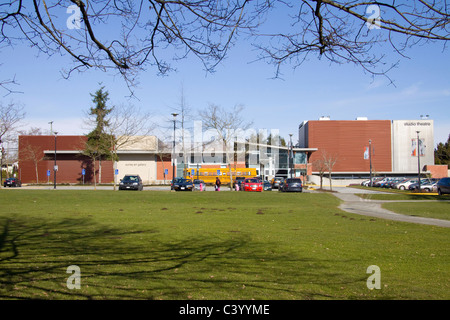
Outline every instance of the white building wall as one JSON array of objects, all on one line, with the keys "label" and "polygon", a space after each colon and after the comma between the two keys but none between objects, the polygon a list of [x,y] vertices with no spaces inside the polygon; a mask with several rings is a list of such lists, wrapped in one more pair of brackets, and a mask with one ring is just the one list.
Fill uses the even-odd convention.
[{"label": "white building wall", "polygon": [[157,179],[157,165],[155,153],[156,153],[158,146],[158,139],[154,136],[134,136],[130,137],[124,136],[120,138],[127,143],[122,144],[118,150],[119,161],[116,164],[116,169],[118,169],[118,173],[117,182],[128,174],[136,174],[140,176],[144,184],[154,183]]},{"label": "white building wall", "polygon": [[422,154],[420,158],[421,171],[424,165],[434,165],[434,125],[433,120],[392,120],[392,163],[394,172],[416,172],[418,169],[417,146],[417,131],[419,131],[419,138],[423,144],[421,146]]},{"label": "white building wall", "polygon": [[121,154],[117,163],[118,175],[118,180],[122,179],[125,175],[130,174],[135,174],[139,175],[145,184],[153,183],[157,179],[156,174],[157,170],[156,166],[155,155],[151,154]]}]

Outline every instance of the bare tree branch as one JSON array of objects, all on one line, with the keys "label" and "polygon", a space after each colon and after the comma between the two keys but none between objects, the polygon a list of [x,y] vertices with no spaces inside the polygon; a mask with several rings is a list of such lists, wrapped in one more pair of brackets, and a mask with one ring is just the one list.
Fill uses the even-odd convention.
[{"label": "bare tree branch", "polygon": [[[168,59],[177,60],[192,54],[198,57],[207,71],[212,71],[225,56],[239,30],[255,28],[256,17],[247,13],[246,9],[250,6],[250,0],[235,0],[231,1],[211,0],[183,1],[147,0],[134,1],[124,0],[93,0],[89,1],[71,0],[71,4],[66,1],[48,0],[34,0],[30,2],[12,0],[0,6],[0,42],[15,46],[24,40],[39,51],[50,56],[56,54],[68,54],[74,62],[69,70],[63,70],[67,77],[74,71],[81,71],[92,68],[104,71],[115,70],[122,75],[131,88],[135,84],[138,72],[154,66],[162,76],[173,69]],[[61,13],[68,9],[73,10],[73,17],[68,15],[61,17]]]},{"label": "bare tree branch", "polygon": [[17,103],[11,102],[6,105],[0,101],[0,141],[6,135],[10,133],[16,129],[19,123],[23,120],[25,116],[24,107]]},{"label": "bare tree branch", "polygon": [[218,138],[218,142],[222,144],[223,149],[222,149],[225,154],[227,164],[230,168],[230,190],[233,190],[233,180],[231,174],[231,163],[235,158],[234,146],[236,135],[245,131],[251,126],[251,122],[247,121],[241,114],[244,109],[243,105],[236,105],[229,111],[219,106],[212,104],[210,104],[206,109],[199,112],[199,115],[202,120],[203,128],[206,130],[212,130],[217,133]]},{"label": "bare tree branch", "polygon": [[290,64],[295,68],[303,64],[309,56],[313,54],[337,64],[350,63],[362,67],[364,71],[374,75],[387,75],[388,71],[397,65],[398,61],[394,62],[389,62],[387,54],[380,50],[387,43],[395,52],[406,58],[408,48],[422,42],[441,42],[445,45],[450,39],[450,5],[445,1],[434,1],[429,3],[425,1],[357,1],[303,0],[295,2],[291,1],[277,3],[276,7],[288,6],[291,12],[297,12],[291,17],[286,17],[293,21],[291,27],[276,33],[261,33],[256,35],[259,40],[255,45],[261,52],[260,58],[276,66],[276,78],[281,75],[280,69],[283,64]]}]

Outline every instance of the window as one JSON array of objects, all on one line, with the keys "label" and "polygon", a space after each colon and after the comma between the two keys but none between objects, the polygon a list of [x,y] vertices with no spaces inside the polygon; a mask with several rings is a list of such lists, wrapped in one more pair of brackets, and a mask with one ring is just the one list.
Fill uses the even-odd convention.
[{"label": "window", "polygon": [[305,152],[296,152],[294,156],[294,164],[306,164],[307,162],[307,157]]}]

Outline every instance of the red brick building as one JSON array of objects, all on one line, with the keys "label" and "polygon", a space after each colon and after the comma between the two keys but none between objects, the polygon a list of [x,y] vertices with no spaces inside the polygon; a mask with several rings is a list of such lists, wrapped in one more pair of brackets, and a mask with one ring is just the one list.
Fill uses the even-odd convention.
[{"label": "red brick building", "polygon": [[[392,167],[391,140],[391,120],[366,120],[354,121],[319,120],[315,121],[307,121],[301,129],[300,136],[300,147],[318,148],[318,152],[313,153],[308,161],[312,164],[322,156],[322,152],[326,152],[330,156],[335,156],[337,160],[332,172],[366,172],[370,171],[370,164],[364,157],[364,152],[369,146],[370,139],[374,150],[372,160],[372,167],[379,172],[391,171]],[[317,171],[313,164],[313,171]]]},{"label": "red brick building", "polygon": [[[385,175],[405,177],[413,176],[418,174],[418,160],[417,143],[420,147],[420,158],[421,174],[428,174],[433,177],[440,178],[447,175],[446,168],[434,165],[434,148],[433,120],[426,119],[416,120],[369,120],[365,118],[358,118],[354,120],[332,120],[326,116],[318,120],[304,121],[299,127],[299,136],[298,147],[303,148],[318,148],[317,152],[312,153],[308,162],[312,164],[313,176],[318,174],[317,162],[325,153],[328,158],[335,158],[336,162],[332,170],[333,178],[367,178],[371,169],[370,164],[372,164],[372,173],[379,175]],[[420,134],[420,143],[417,142]],[[369,145],[372,150],[369,154]]]},{"label": "red brick building", "polygon": [[[55,149],[56,149],[56,164],[58,168],[56,175],[56,181],[58,184],[63,183],[82,183],[83,179],[82,170],[85,170],[84,183],[93,183],[94,175],[94,169],[92,161],[86,156],[82,155],[81,150],[83,150],[86,140],[86,136],[55,136],[48,136],[40,135],[28,136],[19,136],[19,176],[23,183],[45,183],[49,182],[53,183],[54,179]],[[109,183],[113,181],[114,175],[112,161],[106,160],[96,163],[96,170],[97,183]]]},{"label": "red brick building", "polygon": [[56,184],[66,183],[71,184],[83,183],[90,184],[94,183],[94,169],[95,171],[96,183],[112,184],[116,179],[116,184],[126,174],[139,174],[145,184],[160,183],[172,180],[172,167],[170,151],[158,151],[157,138],[153,136],[140,137],[117,150],[119,161],[115,164],[110,160],[96,161],[95,168],[91,159],[81,153],[88,138],[80,135],[72,136],[56,136],[44,135],[24,135],[19,137],[19,177],[23,183],[54,183],[55,148],[56,150],[56,164],[58,168],[56,175]]}]

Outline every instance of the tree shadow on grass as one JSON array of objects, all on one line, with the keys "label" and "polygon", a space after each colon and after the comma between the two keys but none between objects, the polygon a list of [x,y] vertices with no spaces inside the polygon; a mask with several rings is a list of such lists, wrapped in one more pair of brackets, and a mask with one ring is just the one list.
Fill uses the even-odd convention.
[{"label": "tree shadow on grass", "polygon": [[[5,299],[167,299],[300,299],[331,298],[324,290],[302,289],[302,284],[314,284],[322,288],[363,281],[336,271],[328,261],[306,257],[307,255],[278,252],[276,244],[259,243],[252,241],[250,235],[233,233],[220,237],[201,235],[183,239],[162,239],[157,229],[127,230],[100,225],[88,218],[66,219],[11,218],[0,218],[0,298]],[[77,265],[81,271],[81,288],[70,290],[67,286],[67,280],[72,274],[66,272],[70,265]]]}]

